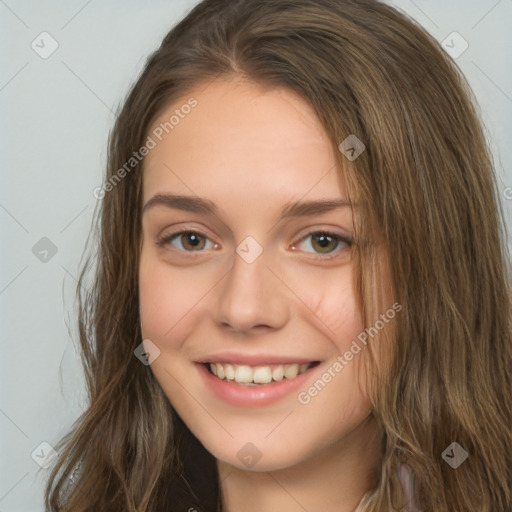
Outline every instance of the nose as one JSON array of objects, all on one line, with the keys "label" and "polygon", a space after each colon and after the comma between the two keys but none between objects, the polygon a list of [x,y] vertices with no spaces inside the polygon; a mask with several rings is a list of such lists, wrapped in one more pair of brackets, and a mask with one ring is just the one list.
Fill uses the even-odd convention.
[{"label": "nose", "polygon": [[234,254],[233,265],[218,288],[217,315],[218,324],[227,329],[241,333],[248,333],[265,329],[278,329],[285,325],[289,317],[290,301],[287,297],[285,287],[275,275],[276,271],[268,266],[269,262],[265,251],[254,261],[248,262],[238,254]]}]

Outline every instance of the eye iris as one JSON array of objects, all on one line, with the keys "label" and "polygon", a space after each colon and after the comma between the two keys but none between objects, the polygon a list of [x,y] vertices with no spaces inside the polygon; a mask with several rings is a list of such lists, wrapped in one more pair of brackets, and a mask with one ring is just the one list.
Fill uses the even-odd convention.
[{"label": "eye iris", "polygon": [[[312,237],[314,238],[312,243],[314,248],[320,252],[329,252],[335,248],[337,244],[337,240],[333,237],[325,233],[320,233]],[[316,239],[318,242],[318,244],[315,243]],[[319,245],[320,249],[316,246]],[[331,247],[328,245],[331,244]]]},{"label": "eye iris", "polygon": [[[202,249],[204,246],[204,237],[199,236],[192,232],[184,233],[180,236],[182,237],[182,244],[185,249]],[[201,244],[201,239],[203,240],[202,245]]]}]

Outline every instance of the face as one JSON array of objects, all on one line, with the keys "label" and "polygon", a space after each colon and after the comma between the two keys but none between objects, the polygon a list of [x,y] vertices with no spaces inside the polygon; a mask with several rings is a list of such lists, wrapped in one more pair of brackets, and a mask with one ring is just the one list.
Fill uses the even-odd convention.
[{"label": "face", "polygon": [[350,434],[367,418],[371,408],[362,379],[362,362],[368,349],[358,338],[364,329],[356,304],[352,250],[353,214],[340,183],[334,150],[310,105],[287,89],[263,90],[254,84],[237,78],[199,87],[161,114],[153,126],[168,121],[177,109],[182,115],[170,131],[145,157],[143,180],[143,239],[139,275],[141,320],[146,349],[156,346],[160,352],[150,368],[176,411],[203,445],[219,460],[239,468],[266,471],[290,467],[325,451],[341,448]]}]

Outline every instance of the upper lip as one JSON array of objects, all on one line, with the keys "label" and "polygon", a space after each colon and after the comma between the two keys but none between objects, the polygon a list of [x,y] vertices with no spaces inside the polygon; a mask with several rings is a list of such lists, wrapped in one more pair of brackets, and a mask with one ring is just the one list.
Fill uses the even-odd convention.
[{"label": "upper lip", "polygon": [[280,355],[260,354],[245,354],[230,352],[224,352],[208,356],[196,362],[199,363],[225,363],[241,365],[255,366],[259,366],[280,364],[284,365],[289,364],[299,364],[310,363],[319,361],[318,359]]}]

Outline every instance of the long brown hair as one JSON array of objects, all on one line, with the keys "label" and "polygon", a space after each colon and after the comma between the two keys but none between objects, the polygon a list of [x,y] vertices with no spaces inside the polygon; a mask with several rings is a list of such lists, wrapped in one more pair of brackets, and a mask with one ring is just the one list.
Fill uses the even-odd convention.
[{"label": "long brown hair", "polygon": [[[109,142],[109,158],[98,216],[98,243],[90,288],[87,279],[92,266],[90,257],[82,270],[78,288],[80,341],[90,405],[56,449],[61,453],[49,476],[45,496],[47,511],[146,511],[217,510],[219,495],[214,461],[177,416],[148,366],[142,365],[133,350],[142,342],[138,304],[138,266],[141,243],[141,202],[143,159],[120,176],[119,170],[146,141],[155,117],[196,85],[238,73],[266,87],[286,87],[297,92],[313,106],[335,148],[351,134],[364,143],[366,149],[353,162],[338,151],[339,162],[360,206],[357,224],[361,241],[378,234],[384,241],[389,264],[393,297],[404,308],[397,317],[391,364],[384,377],[377,367],[368,370],[374,414],[383,430],[382,459],[377,486],[365,493],[358,511],[388,511],[404,504],[396,474],[399,464],[405,460],[413,470],[417,505],[424,511],[462,511],[497,512],[512,510],[512,315],[510,279],[503,215],[498,201],[493,166],[470,89],[456,65],[426,31],[395,9],[373,0],[203,0],[170,32],[150,58],[119,112]],[[375,322],[375,290],[380,287],[373,244],[359,244],[357,289],[368,326]],[[441,455],[454,441],[468,453],[468,459],[454,470]],[[77,464],[81,467],[70,489],[63,490]]]}]

